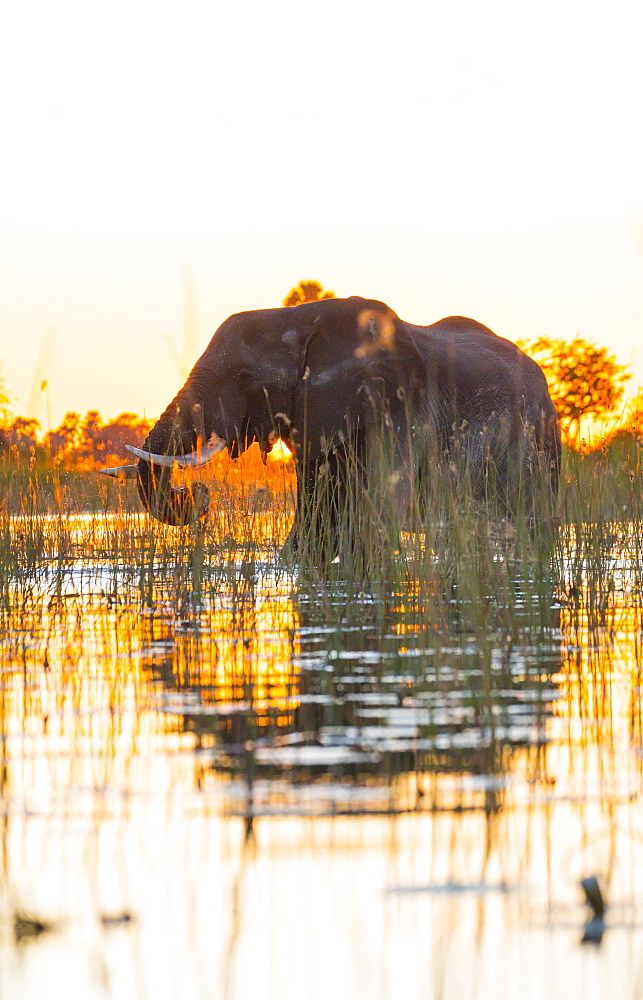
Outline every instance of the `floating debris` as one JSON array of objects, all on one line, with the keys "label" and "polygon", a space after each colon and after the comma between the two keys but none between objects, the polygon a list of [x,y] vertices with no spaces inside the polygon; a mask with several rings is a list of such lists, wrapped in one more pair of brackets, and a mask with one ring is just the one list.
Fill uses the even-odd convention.
[{"label": "floating debris", "polygon": [[14,934],[16,942],[19,943],[29,940],[33,940],[50,931],[55,927],[54,923],[38,918],[33,915],[18,911],[15,912],[13,922]]},{"label": "floating debris", "polygon": [[128,912],[126,911],[119,914],[102,914],[100,918],[101,924],[106,928],[111,928],[130,924],[135,920],[134,916]]},{"label": "floating debris", "polygon": [[581,885],[584,891],[587,904],[592,911],[592,916],[585,924],[581,943],[589,943],[599,945],[606,930],[604,916],[606,909],[606,905],[596,877],[590,876],[581,880]]}]

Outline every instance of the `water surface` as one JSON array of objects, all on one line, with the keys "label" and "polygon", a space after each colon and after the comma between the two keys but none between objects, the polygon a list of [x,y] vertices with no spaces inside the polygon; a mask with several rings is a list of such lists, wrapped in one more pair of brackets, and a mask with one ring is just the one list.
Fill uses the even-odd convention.
[{"label": "water surface", "polygon": [[[118,519],[93,518],[64,523],[42,519],[43,535],[58,535],[4,591],[0,645],[1,833],[0,996],[90,998],[250,997],[455,998],[642,996],[643,992],[643,847],[640,692],[641,592],[626,531],[615,532],[612,551],[601,562],[602,584],[569,539],[562,581],[534,581],[527,567],[510,566],[512,607],[491,592],[481,608],[453,593],[436,616],[421,580],[386,594],[372,583],[357,590],[338,570],[332,580],[308,580],[278,560],[267,520],[251,551],[219,537],[203,557],[196,542],[146,541],[146,519],[131,519],[122,539]],[[597,875],[608,899],[607,930],[600,946],[580,945],[586,913],[579,881]],[[31,934],[30,917],[49,927]]]}]

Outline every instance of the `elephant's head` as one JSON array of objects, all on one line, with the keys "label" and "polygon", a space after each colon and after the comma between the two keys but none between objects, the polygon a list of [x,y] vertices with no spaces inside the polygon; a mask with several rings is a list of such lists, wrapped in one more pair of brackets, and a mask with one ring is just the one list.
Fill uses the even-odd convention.
[{"label": "elephant's head", "polygon": [[213,432],[207,442],[203,445],[203,434],[199,432],[199,405],[193,408],[192,427],[184,423],[187,433],[185,438],[180,431],[182,408],[176,400],[173,405],[173,413],[166,412],[147,438],[142,449],[126,444],[127,449],[140,459],[138,464],[100,470],[105,474],[117,478],[136,478],[140,497],[147,511],[161,521],[174,526],[183,526],[206,515],[209,502],[209,490],[203,483],[193,483],[188,487],[174,488],[171,483],[171,472],[175,464],[182,468],[194,468],[202,465],[227,446],[227,442]]},{"label": "elephant's head", "polygon": [[178,489],[171,486],[172,467],[193,468],[204,464],[226,447],[234,458],[256,439],[265,453],[276,436],[288,437],[288,413],[298,374],[300,331],[284,323],[281,315],[295,310],[265,310],[260,313],[243,313],[232,316],[216,331],[208,347],[191,372],[185,384],[163,413],[140,448],[126,446],[139,460],[138,465],[101,470],[109,475],[137,479],[140,497],[147,511],[161,521],[178,527],[206,514],[209,500],[208,489],[202,482]]},{"label": "elephant's head", "polygon": [[403,409],[406,397],[399,387],[407,389],[417,361],[399,339],[403,325],[385,305],[371,300],[356,298],[326,300],[283,309],[260,310],[233,315],[218,329],[184,385],[157,422],[140,449],[129,448],[139,459],[138,465],[104,471],[112,475],[137,476],[140,497],[146,509],[159,520],[174,525],[183,525],[207,512],[208,490],[202,483],[176,490],[171,483],[172,466],[194,467],[205,463],[216,453],[227,447],[233,458],[256,440],[265,454],[275,437],[284,438],[300,460],[313,461],[327,448],[327,442],[367,423],[375,399],[385,394],[388,410]]}]

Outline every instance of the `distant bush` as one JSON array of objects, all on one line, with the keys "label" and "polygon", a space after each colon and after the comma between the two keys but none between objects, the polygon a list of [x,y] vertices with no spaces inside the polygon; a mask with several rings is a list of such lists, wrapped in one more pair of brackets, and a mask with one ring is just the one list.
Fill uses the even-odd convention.
[{"label": "distant bush", "polygon": [[317,301],[336,297],[334,291],[324,290],[322,285],[318,282],[313,280],[303,281],[302,279],[288,294],[284,299],[282,303],[284,307],[293,307],[304,303]]},{"label": "distant bush", "polygon": [[90,411],[83,417],[74,412],[67,413],[58,428],[42,436],[38,420],[16,417],[0,425],[0,457],[11,457],[15,459],[57,464],[72,469],[94,469],[110,464],[127,462],[131,457],[125,446],[127,444],[141,443],[153,425],[152,421],[143,419],[134,414],[125,413],[106,423],[97,411]]},{"label": "distant bush", "polygon": [[544,372],[552,399],[560,420],[563,433],[567,441],[575,447],[579,444],[581,419],[588,418],[598,421],[615,416],[623,398],[625,385],[632,377],[626,366],[619,365],[606,348],[597,346],[578,336],[570,341],[542,337],[535,340],[519,342],[519,346],[540,365]]}]

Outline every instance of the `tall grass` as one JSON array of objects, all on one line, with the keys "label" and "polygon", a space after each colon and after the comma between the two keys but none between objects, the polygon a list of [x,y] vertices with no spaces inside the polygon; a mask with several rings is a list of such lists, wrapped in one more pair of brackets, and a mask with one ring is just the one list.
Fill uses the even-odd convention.
[{"label": "tall grass", "polygon": [[[547,513],[540,529],[531,525],[525,508],[512,522],[470,496],[465,478],[442,472],[420,488],[414,483],[402,517],[395,456],[383,452],[372,455],[367,489],[361,455],[346,457],[348,489],[339,491],[332,463],[318,472],[295,557],[281,553],[294,511],[293,476],[282,468],[268,484],[241,477],[211,487],[216,497],[207,523],[180,530],[162,525],[141,512],[135,491],[90,474],[69,476],[36,467],[3,468],[0,474],[0,626],[12,649],[40,627],[68,629],[70,606],[82,616],[85,597],[102,601],[110,615],[129,620],[127,643],[143,647],[160,636],[173,636],[174,652],[163,682],[198,690],[202,699],[236,699],[248,707],[233,717],[203,717],[198,733],[247,747],[289,728],[310,733],[362,725],[344,691],[351,665],[363,654],[382,666],[352,677],[353,690],[412,699],[457,697],[489,737],[484,769],[502,770],[506,744],[500,733],[509,730],[508,693],[526,686],[543,691],[561,665],[565,643],[595,648],[592,684],[598,710],[609,696],[609,645],[621,628],[641,628],[643,582],[643,482],[640,451],[630,442],[584,456],[566,451],[555,524]],[[257,617],[272,592],[285,610],[275,629],[276,686],[271,696],[258,682],[252,650],[257,638]],[[328,668],[307,675],[298,666],[309,636],[323,637]],[[289,707],[282,688],[294,696],[306,692],[326,700],[327,708]],[[420,770],[445,764],[437,750],[415,757],[413,767]],[[245,751],[235,766],[252,772],[254,751]],[[428,741],[439,735],[439,723],[429,722],[423,732]],[[568,658],[565,662],[586,671],[587,658]],[[221,673],[222,645],[232,651]],[[641,670],[640,648],[633,669]]]},{"label": "tall grass", "polygon": [[[404,512],[401,508],[394,457],[383,449],[371,457],[366,488],[362,456],[350,453],[344,459],[348,490],[337,489],[337,467],[322,464],[311,495],[304,503],[304,523],[295,560],[299,583],[331,591],[340,584],[347,604],[368,591],[383,616],[400,593],[412,597],[425,625],[443,626],[463,614],[481,629],[494,617],[508,616],[528,600],[547,600],[543,589],[586,587],[591,606],[600,607],[611,584],[610,570],[616,551],[626,549],[635,581],[641,580],[643,491],[641,452],[633,440],[585,455],[565,450],[557,512],[558,526],[553,532],[548,511],[540,527],[533,528],[523,510],[511,522],[472,498],[464,476],[455,476],[443,468],[421,486],[412,483]],[[0,465],[0,580],[20,586],[53,562],[64,568],[71,560],[100,558],[117,567],[119,574],[138,574],[141,594],[149,592],[153,566],[163,573],[189,565],[194,579],[230,565],[262,559],[281,567],[280,551],[294,510],[295,490],[292,474],[281,468],[268,483],[239,476],[232,482],[218,480],[206,529],[168,529],[142,514],[134,483],[118,485],[98,475],[29,465]],[[83,529],[70,521],[83,514]],[[108,521],[91,515],[114,514]]]}]

